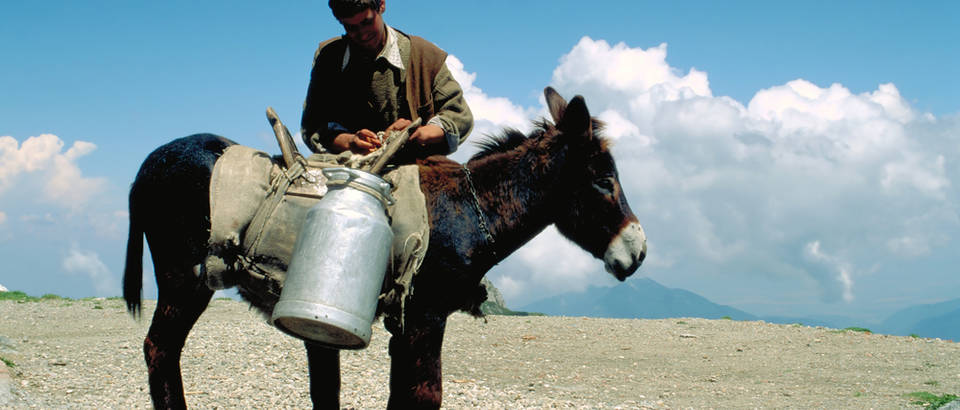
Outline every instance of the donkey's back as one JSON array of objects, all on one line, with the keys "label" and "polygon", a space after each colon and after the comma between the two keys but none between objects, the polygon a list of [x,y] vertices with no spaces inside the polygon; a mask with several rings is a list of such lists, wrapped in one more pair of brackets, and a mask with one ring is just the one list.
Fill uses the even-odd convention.
[{"label": "donkey's back", "polygon": [[[142,164],[132,185],[129,198],[129,214],[130,226],[123,283],[125,300],[131,313],[139,313],[141,301],[143,238],[145,234],[150,246],[158,281],[158,287],[161,293],[171,285],[161,280],[161,275],[173,275],[182,271],[181,267],[188,263],[192,266],[198,264],[206,245],[209,226],[209,184],[214,164],[226,148],[236,143],[225,138],[211,134],[196,134],[172,141],[154,150]],[[183,279],[170,277],[178,285],[185,285]]]}]

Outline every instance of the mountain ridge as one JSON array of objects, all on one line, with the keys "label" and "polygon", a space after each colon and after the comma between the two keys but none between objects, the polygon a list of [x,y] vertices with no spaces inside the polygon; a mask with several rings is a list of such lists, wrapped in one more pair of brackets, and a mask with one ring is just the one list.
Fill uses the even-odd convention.
[{"label": "mountain ridge", "polygon": [[[838,315],[817,315],[798,317],[756,315],[730,306],[719,304],[688,290],[666,287],[649,278],[637,278],[613,287],[602,287],[592,286],[580,292],[571,292],[553,296],[524,305],[519,310],[527,312],[534,312],[552,316],[570,316],[654,319],[692,317],[711,319],[727,318],[737,320],[762,320],[769,323],[788,324],[798,323],[808,326],[819,326],[834,328],[862,327],[864,321]],[[872,332],[905,336],[911,335],[948,340],[960,340],[960,298],[939,303],[909,306],[894,313],[881,322],[870,325]]]}]

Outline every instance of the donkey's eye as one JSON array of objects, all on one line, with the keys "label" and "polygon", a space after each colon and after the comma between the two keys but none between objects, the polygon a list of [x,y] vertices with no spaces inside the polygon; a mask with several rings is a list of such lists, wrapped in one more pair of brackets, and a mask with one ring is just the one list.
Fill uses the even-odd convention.
[{"label": "donkey's eye", "polygon": [[597,189],[607,195],[612,194],[614,190],[614,183],[613,179],[609,177],[601,178],[594,181],[593,185]]}]

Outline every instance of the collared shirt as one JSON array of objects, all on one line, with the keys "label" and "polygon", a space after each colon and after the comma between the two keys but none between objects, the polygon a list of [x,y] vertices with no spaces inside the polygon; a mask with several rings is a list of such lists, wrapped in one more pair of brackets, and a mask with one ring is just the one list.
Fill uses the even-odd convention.
[{"label": "collared shirt", "polygon": [[[374,60],[377,61],[382,59],[399,71],[399,77],[404,79],[406,74],[398,41],[399,33],[389,25],[385,24],[386,27],[387,37],[384,47]],[[440,127],[444,132],[446,138],[450,153],[454,152],[459,144],[460,136],[455,133],[450,133],[439,115],[436,115],[427,121],[425,125],[434,125]],[[345,71],[350,63],[352,45],[348,43],[341,66],[341,71]]]},{"label": "collared shirt", "polygon": [[[401,53],[398,44],[398,34],[395,29],[386,24],[387,37],[385,46],[378,55],[375,60],[384,59],[391,65],[400,70],[401,76],[405,75],[405,68],[402,59]],[[350,59],[352,46],[348,43],[341,66],[341,71],[344,71],[348,66]]]},{"label": "collared shirt", "polygon": [[[358,127],[373,129],[387,127],[397,118],[411,118],[417,114],[407,112],[413,108],[406,100],[409,90],[404,84],[418,64],[404,60],[410,58],[411,37],[389,26],[385,25],[387,37],[383,48],[374,59],[367,57],[359,50],[352,50],[353,45],[343,36],[322,42],[314,57],[314,66],[301,121],[301,130],[304,141],[313,151],[320,152],[340,133],[355,132]],[[423,118],[427,124],[440,127],[446,136],[447,153],[452,153],[472,130],[473,120],[460,87],[444,63],[432,78],[424,80],[431,81],[432,116]],[[350,85],[355,88],[358,94],[351,94],[352,100],[367,98],[367,107],[361,107],[362,101],[352,101],[346,105],[357,104],[356,108],[345,111],[327,105],[331,96],[350,91],[342,90],[343,81],[356,81],[360,83]],[[335,55],[327,55],[325,64],[320,62],[323,50],[339,41],[346,45]],[[431,53],[443,53],[436,46],[418,37],[418,41],[426,44],[416,50],[432,49]],[[365,92],[362,78],[369,74],[369,87]],[[353,122],[366,115],[363,126]],[[341,77],[328,72],[336,70]],[[344,125],[350,120],[353,125]],[[378,116],[384,121],[378,123]],[[325,67],[328,73],[323,75]]]}]

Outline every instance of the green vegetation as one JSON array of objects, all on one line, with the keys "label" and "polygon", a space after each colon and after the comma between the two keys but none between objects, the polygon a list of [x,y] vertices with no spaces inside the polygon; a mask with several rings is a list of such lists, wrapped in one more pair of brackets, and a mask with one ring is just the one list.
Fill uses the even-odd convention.
[{"label": "green vegetation", "polygon": [[848,327],[842,330],[849,331],[867,333],[872,333],[870,329],[859,327]]},{"label": "green vegetation", "polygon": [[496,303],[491,301],[484,301],[479,309],[486,315],[522,316],[545,316],[543,313],[514,311]]},{"label": "green vegetation", "polygon": [[2,361],[7,367],[12,368],[16,367],[16,364],[10,360],[3,357],[0,357],[0,361]]},{"label": "green vegetation", "polygon": [[721,319],[724,320],[731,320],[733,319],[729,316],[722,316]]},{"label": "green vegetation", "polygon": [[25,293],[21,291],[9,291],[5,292],[0,292],[0,300],[10,300],[20,302],[34,302],[44,300],[65,300],[66,298],[53,294],[45,294],[40,297],[36,297],[30,296]]},{"label": "green vegetation", "polygon": [[[78,300],[54,294],[45,294],[39,297],[32,296],[28,295],[22,291],[8,291],[4,292],[0,292],[0,301],[7,300],[19,303],[46,301],[64,301],[69,305]],[[87,301],[95,303],[94,309],[103,309],[102,303],[106,300],[113,301],[123,300],[121,296],[107,298],[97,297],[89,297],[78,299],[81,301]]]},{"label": "green vegetation", "polygon": [[872,331],[870,329],[861,327],[846,327],[848,328],[838,330],[834,330],[831,332],[835,333],[854,332],[859,332],[868,334],[872,334]]},{"label": "green vegetation", "polygon": [[932,393],[927,392],[914,392],[907,395],[909,397],[913,399],[912,404],[919,405],[927,409],[937,409],[957,399],[958,395],[949,394],[945,394],[938,396]]},{"label": "green vegetation", "polygon": [[921,336],[919,336],[919,335],[915,333],[911,333],[909,336],[909,337],[914,338],[921,338]]}]

